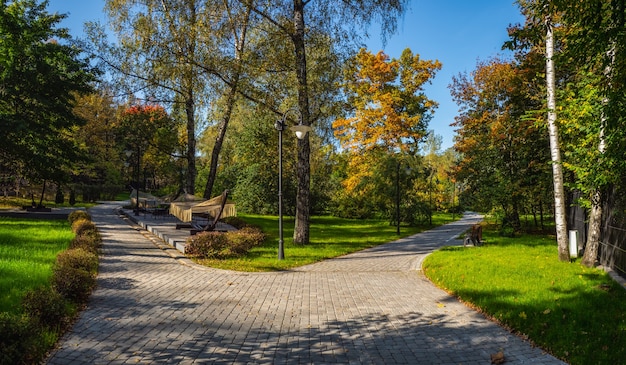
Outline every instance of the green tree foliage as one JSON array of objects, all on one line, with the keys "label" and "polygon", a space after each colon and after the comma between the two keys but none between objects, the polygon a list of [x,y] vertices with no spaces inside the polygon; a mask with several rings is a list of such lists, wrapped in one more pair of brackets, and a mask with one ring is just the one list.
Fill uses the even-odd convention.
[{"label": "green tree foliage", "polygon": [[553,11],[559,14],[570,31],[566,37],[570,57],[577,61],[581,70],[591,71],[597,78],[601,102],[600,125],[598,137],[599,141],[595,150],[599,151],[595,165],[599,167],[593,175],[584,175],[580,177],[589,179],[585,185],[592,185],[590,200],[591,204],[587,245],[582,263],[587,266],[594,266],[598,257],[598,253],[603,205],[602,193],[607,191],[610,185],[621,183],[623,177],[615,173],[623,171],[626,166],[625,158],[626,138],[626,123],[623,116],[623,110],[626,103],[626,84],[622,81],[626,75],[624,70],[626,51],[626,4],[622,1],[607,1],[592,0],[580,4],[561,1],[555,1]]},{"label": "green tree foliage", "polygon": [[[276,118],[274,113],[268,111],[265,107],[252,102],[241,100],[234,111],[230,126],[230,131],[225,141],[218,166],[218,172],[214,190],[219,191],[230,189],[232,198],[237,204],[238,211],[257,214],[277,214],[278,208],[277,188],[278,178],[278,134],[274,125]],[[311,140],[313,146],[311,156],[311,171],[312,187],[311,192],[313,199],[311,210],[313,214],[322,214],[328,212],[329,196],[336,187],[333,179],[329,177],[334,174],[333,151],[331,146],[325,143],[323,139],[315,135]],[[295,168],[296,158],[296,137],[286,132],[283,138],[283,195],[285,214],[294,216],[296,193],[296,172]],[[199,144],[210,151],[214,140],[213,134],[217,132],[217,125],[213,128],[207,128]],[[201,156],[199,166],[207,166],[203,160]]]},{"label": "green tree foliage", "polygon": [[[534,193],[538,191],[551,191],[548,171],[549,149],[547,145],[547,135],[532,119],[524,117],[526,111],[540,109],[528,84],[533,81],[536,68],[513,61],[493,59],[478,64],[477,69],[469,75],[462,74],[454,78],[451,86],[451,93],[460,107],[460,113],[454,124],[458,129],[458,137],[455,143],[455,148],[462,156],[457,173],[457,178],[466,183],[465,194],[474,204],[475,209],[486,210],[494,208],[503,210],[506,223],[514,230],[519,230],[521,226],[519,216],[523,208],[539,201]],[[540,205],[548,202],[539,200]],[[545,197],[539,194],[539,199]]]},{"label": "green tree foliage", "polygon": [[179,131],[186,141],[183,153],[186,159],[185,176],[181,189],[194,194],[197,171],[196,164],[196,131],[202,123],[201,115],[208,110],[212,88],[211,74],[206,71],[220,62],[214,62],[214,55],[219,54],[216,43],[219,38],[213,26],[219,26],[220,21],[213,21],[220,18],[221,2],[205,2],[193,0],[177,1],[157,1],[107,0],[105,8],[117,40],[115,44],[110,44],[104,31],[92,25],[89,32],[91,41],[98,53],[115,77],[118,85],[126,92],[137,97],[147,97],[168,106],[173,116],[185,121],[185,128]]},{"label": "green tree foliage", "polygon": [[134,166],[135,170],[134,178],[141,188],[146,189],[146,180],[150,178],[157,181],[167,177],[167,171],[172,172],[175,168],[174,153],[179,150],[177,134],[171,132],[177,129],[177,124],[167,113],[163,107],[158,105],[133,105],[122,111],[118,125],[116,129],[117,137],[128,153],[129,166]]},{"label": "green tree foliage", "polygon": [[[238,123],[233,140],[234,153],[233,160],[237,170],[234,179],[236,183],[233,193],[237,198],[237,202],[242,204],[242,209],[253,213],[277,214],[278,205],[277,201],[278,183],[278,136],[273,124],[274,120],[273,115],[255,108],[258,114],[254,118],[258,123],[254,124],[244,123]],[[283,169],[283,199],[286,214],[293,215],[295,206],[294,181],[295,173],[293,160],[294,141],[285,137],[283,147],[284,154]],[[242,111],[238,116],[244,118],[253,118],[252,113]]]},{"label": "green tree foliage", "polygon": [[600,233],[601,213],[603,209],[603,193],[623,180],[625,139],[623,111],[624,107],[624,58],[626,51],[625,27],[626,5],[621,1],[607,1],[595,0],[582,2],[533,0],[519,0],[520,5],[527,19],[526,24],[514,33],[513,43],[521,50],[535,47],[541,43],[541,25],[546,17],[553,18],[557,48],[556,56],[557,70],[561,69],[557,83],[563,102],[559,104],[557,110],[563,117],[564,165],[572,174],[570,186],[584,192],[581,205],[590,207],[587,246],[583,263],[590,266],[596,263]]},{"label": "green tree foliage", "polygon": [[[254,12],[263,18],[282,39],[287,41],[287,48],[292,50],[290,57],[293,61],[289,68],[295,77],[297,107],[301,118],[301,123],[306,126],[312,125],[311,100],[310,79],[308,74],[310,61],[307,47],[311,34],[326,34],[338,44],[346,43],[346,39],[342,39],[342,35],[355,33],[355,26],[366,26],[374,19],[380,19],[383,26],[383,31],[395,29],[396,16],[404,11],[404,1],[352,1],[338,2],[326,0],[314,2],[299,0],[283,0],[254,7]],[[298,184],[296,206],[296,220],[294,234],[294,242],[298,244],[309,244],[309,223],[311,199],[310,188],[311,175],[310,164],[310,141],[308,137],[298,141],[298,157],[297,172]]]},{"label": "green tree foliage", "polygon": [[110,90],[104,89],[98,89],[92,93],[79,96],[74,110],[75,114],[87,122],[83,125],[74,129],[73,136],[82,149],[86,150],[90,158],[86,161],[76,164],[73,173],[75,183],[91,185],[97,185],[101,188],[107,186],[111,188],[111,192],[119,188],[124,181],[122,174],[123,164],[120,151],[121,147],[116,134],[117,120],[117,106],[110,94]]},{"label": "green tree foliage", "polygon": [[77,94],[89,92],[94,75],[86,59],[81,59],[81,49],[59,42],[70,40],[67,30],[55,28],[64,16],[48,14],[46,10],[47,2],[39,4],[33,0],[0,1],[0,132],[4,141],[0,147],[0,155],[4,161],[11,161],[22,166],[28,177],[61,181],[67,180],[69,166],[81,156],[71,133],[74,126],[83,124],[84,120],[72,113]]}]

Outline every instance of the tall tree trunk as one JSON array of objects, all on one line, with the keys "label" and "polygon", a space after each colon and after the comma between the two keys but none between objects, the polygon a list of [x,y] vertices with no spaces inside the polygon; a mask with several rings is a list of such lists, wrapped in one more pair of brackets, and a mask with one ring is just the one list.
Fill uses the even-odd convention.
[{"label": "tall tree trunk", "polygon": [[246,1],[246,5],[247,9],[241,27],[241,33],[237,34],[236,22],[233,20],[232,26],[233,36],[235,40],[235,64],[233,78],[230,85],[227,97],[226,107],[211,155],[210,167],[209,174],[203,195],[205,199],[210,199],[213,194],[213,189],[217,175],[217,168],[222,147],[226,134],[227,128],[233,112],[236,100],[236,95],[239,89],[239,82],[240,78],[247,31],[250,14],[252,10],[252,5],[250,1]]},{"label": "tall tree trunk", "polygon": [[37,207],[39,208],[43,207],[43,200],[45,195],[46,185],[46,180],[43,180],[43,183],[40,198],[39,203]]},{"label": "tall tree trunk", "polygon": [[188,194],[195,194],[195,181],[197,173],[196,164],[196,150],[195,127],[195,110],[193,96],[191,91],[185,102],[185,108],[187,120],[187,149],[186,153],[187,165],[187,172],[185,182],[185,189]]},{"label": "tall tree trunk", "polygon": [[601,200],[602,202],[602,195],[599,189],[595,189],[592,195],[591,202],[591,208],[589,216],[588,231],[587,240],[581,264],[591,268],[595,265],[598,255],[599,242],[601,229],[602,207]]},{"label": "tall tree trunk", "polygon": [[554,46],[553,30],[550,17],[546,17],[546,24],[547,31],[546,36],[546,71],[547,93],[548,119],[550,145],[553,173],[553,177],[555,206],[555,218],[558,252],[559,261],[569,261],[567,226],[565,210],[566,200],[563,184],[563,176],[558,133],[556,122],[555,79],[555,72],[553,60]]},{"label": "tall tree trunk", "polygon": [[[586,246],[581,263],[588,267],[593,267],[597,261],[600,240],[602,217],[602,193],[600,187],[595,187],[592,193],[591,200],[591,208],[589,218],[589,228],[587,238]],[[609,103],[609,98],[605,97],[602,101],[603,110],[601,116],[599,143],[598,149],[600,154],[604,154],[606,147],[605,131],[606,127],[607,119],[604,109]],[[607,55],[609,59],[609,64],[604,71],[604,76],[608,79],[609,89],[612,84],[611,80],[615,61],[615,42],[612,43]]]},{"label": "tall tree trunk", "polygon": [[[295,244],[305,245],[309,243],[310,208],[310,143],[308,134],[303,139],[298,141],[297,182],[296,215],[294,233],[293,239]],[[304,11],[305,1],[301,0],[294,0],[294,22],[295,32],[292,37],[293,41],[296,61],[296,69],[298,84],[298,105],[302,118],[303,125],[310,125],[309,102],[307,78],[307,69],[305,45],[305,34]]]},{"label": "tall tree trunk", "polygon": [[[591,195],[591,207],[589,215],[588,231],[586,245],[581,263],[583,265],[589,267],[595,266],[598,255],[600,240],[602,217],[602,193],[600,188],[596,186]],[[600,153],[604,153],[606,148],[604,132],[606,120],[604,113],[602,113],[601,121],[600,138],[599,149]],[[603,103],[605,106],[608,102],[608,100],[604,99]]]},{"label": "tall tree trunk", "polygon": [[227,128],[232,115],[235,101],[236,100],[237,86],[239,75],[237,75],[233,85],[229,88],[229,92],[227,98],[226,109],[223,116],[211,155],[210,168],[203,196],[206,199],[210,199],[213,194],[213,188],[216,180],[219,157],[226,134]]}]

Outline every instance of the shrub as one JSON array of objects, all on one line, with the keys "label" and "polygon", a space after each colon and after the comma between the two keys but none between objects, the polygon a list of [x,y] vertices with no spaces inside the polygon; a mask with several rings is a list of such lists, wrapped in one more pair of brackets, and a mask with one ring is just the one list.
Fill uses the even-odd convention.
[{"label": "shrub", "polygon": [[72,230],[77,236],[84,235],[92,235],[96,233],[97,231],[95,224],[89,220],[84,219],[80,219],[75,221],[72,223]]},{"label": "shrub", "polygon": [[20,364],[25,362],[25,355],[32,352],[34,344],[34,338],[33,333],[36,333],[36,327],[30,319],[26,316],[20,316],[14,315],[4,312],[0,313],[0,365],[11,364]]},{"label": "shrub", "polygon": [[221,219],[221,221],[238,229],[241,229],[247,227],[251,227],[253,226],[242,219],[238,217],[226,217]]},{"label": "shrub", "polygon": [[217,232],[202,232],[188,239],[185,249],[185,253],[192,257],[212,259],[221,259],[229,257],[239,257],[245,255],[253,246],[261,244],[266,239],[265,235],[259,228],[251,227],[246,227],[241,230],[223,233]]},{"label": "shrub", "polygon": [[215,232],[201,232],[194,236],[189,238],[185,247],[185,253],[193,257],[204,258],[220,258],[224,256],[228,243],[226,237],[223,233]]},{"label": "shrub", "polygon": [[70,242],[69,249],[77,249],[79,248],[97,255],[99,246],[101,245],[101,239],[99,235],[95,234],[82,234],[84,235],[77,236]]},{"label": "shrub", "polygon": [[231,255],[239,257],[245,255],[253,247],[262,244],[266,237],[260,229],[252,227],[246,227],[240,230],[226,233],[226,236],[228,241],[228,245]]},{"label": "shrub", "polygon": [[68,220],[71,226],[72,225],[73,225],[75,221],[82,219],[86,220],[91,221],[91,218],[90,214],[83,210],[75,210],[68,215]]},{"label": "shrub", "polygon": [[52,284],[54,289],[66,299],[77,304],[81,304],[86,302],[91,291],[95,286],[95,277],[89,272],[81,269],[77,269],[67,266],[58,266],[53,269]]},{"label": "shrub", "polygon": [[54,289],[65,298],[77,304],[85,303],[96,283],[95,275],[97,270],[98,260],[96,255],[80,248],[66,250],[57,256],[57,261],[53,269],[52,284]]},{"label": "shrub", "polygon": [[41,287],[27,292],[22,301],[22,307],[28,316],[41,326],[52,330],[64,328],[69,323],[70,313],[70,308],[65,300],[60,294],[49,287]]},{"label": "shrub", "polygon": [[98,257],[91,252],[82,248],[75,248],[64,251],[57,255],[57,259],[56,266],[67,266],[76,269],[80,269],[94,274],[97,272],[98,264]]}]

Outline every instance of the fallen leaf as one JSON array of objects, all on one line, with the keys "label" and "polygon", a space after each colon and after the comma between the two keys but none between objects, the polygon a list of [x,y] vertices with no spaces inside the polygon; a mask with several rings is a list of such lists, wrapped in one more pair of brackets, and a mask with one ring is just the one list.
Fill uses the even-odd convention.
[{"label": "fallen leaf", "polygon": [[499,352],[495,354],[491,354],[491,364],[503,364],[505,361],[505,357],[503,351],[499,351]]}]

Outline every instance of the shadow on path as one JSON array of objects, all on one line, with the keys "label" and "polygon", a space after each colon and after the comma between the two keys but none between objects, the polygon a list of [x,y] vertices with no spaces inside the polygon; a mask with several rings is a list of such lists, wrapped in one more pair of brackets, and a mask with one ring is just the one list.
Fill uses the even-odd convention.
[{"label": "shadow on path", "polygon": [[92,210],[92,216],[105,237],[97,288],[87,308],[48,360],[48,364],[198,363],[203,364],[328,364],[332,363],[401,364],[489,364],[489,354],[504,350],[509,364],[563,364],[557,360],[506,331],[435,287],[415,268],[427,253],[458,235],[471,220],[446,226],[364,251],[286,272],[272,273],[241,273],[182,265],[116,216],[110,206]]}]

